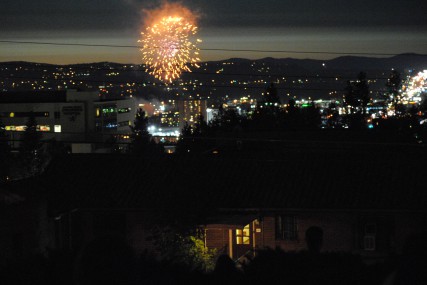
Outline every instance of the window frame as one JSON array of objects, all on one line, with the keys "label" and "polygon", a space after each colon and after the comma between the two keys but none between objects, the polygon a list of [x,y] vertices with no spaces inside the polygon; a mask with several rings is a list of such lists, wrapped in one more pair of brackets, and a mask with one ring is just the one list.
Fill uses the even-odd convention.
[{"label": "window frame", "polygon": [[297,241],[298,239],[298,225],[296,216],[292,215],[276,215],[275,218],[275,239],[277,240],[288,241]]},{"label": "window frame", "polygon": [[378,240],[376,238],[378,230],[378,226],[377,223],[373,222],[366,222],[364,226],[363,245],[363,250],[368,251],[375,251],[377,247],[376,241]]},{"label": "window frame", "polygon": [[235,232],[235,239],[236,245],[250,245],[251,243],[251,229],[250,224],[247,224],[247,225],[240,229],[236,229]]}]

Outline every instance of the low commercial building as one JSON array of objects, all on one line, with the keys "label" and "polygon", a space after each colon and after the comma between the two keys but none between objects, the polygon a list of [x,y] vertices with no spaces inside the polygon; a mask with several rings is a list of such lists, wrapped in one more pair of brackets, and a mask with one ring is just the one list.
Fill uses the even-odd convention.
[{"label": "low commercial building", "polygon": [[58,141],[73,143],[80,143],[102,142],[106,140],[113,134],[126,134],[130,132],[129,126],[132,124],[136,110],[136,105],[134,99],[130,98],[113,100],[102,100],[97,92],[85,92],[74,90],[68,90],[66,91],[36,92],[9,92],[0,94],[0,117],[4,126],[10,137],[14,147],[19,147],[19,141],[28,121],[30,117],[34,117],[37,123],[37,130],[43,134],[42,139],[50,139],[54,138]]}]

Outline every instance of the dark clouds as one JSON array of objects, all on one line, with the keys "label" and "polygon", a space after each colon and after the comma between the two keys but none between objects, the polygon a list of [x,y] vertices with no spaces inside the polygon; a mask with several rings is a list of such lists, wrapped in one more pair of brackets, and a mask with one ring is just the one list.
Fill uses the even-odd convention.
[{"label": "dark clouds", "polygon": [[[186,0],[181,2],[202,14],[200,26],[209,27],[238,27],[255,26],[269,27],[292,26],[321,26],[325,27],[346,26],[427,26],[427,1],[415,0],[390,0],[386,1],[372,0],[347,1],[343,0],[293,0]],[[76,0],[70,1],[48,0],[2,0],[0,12],[0,25],[3,30],[72,30],[76,31],[85,30],[110,30],[133,29],[141,24],[141,8],[154,6],[160,1],[126,0]]]},{"label": "dark clouds", "polygon": [[40,0],[33,1],[15,0],[2,0],[2,9],[0,9],[0,24],[4,30],[17,30],[21,31],[30,30],[71,30],[75,31],[120,29],[130,27],[135,23],[139,21],[139,13],[133,9],[123,1],[109,0],[96,0],[86,1],[82,0],[64,1]]},{"label": "dark clouds", "polygon": [[256,0],[226,1],[228,0],[206,1],[198,1],[194,0],[192,5],[198,5],[204,8],[203,11],[210,11],[206,15],[205,20],[208,24],[230,26],[327,26],[382,26],[427,25],[427,17],[424,15],[427,10],[427,1],[413,0],[390,0],[386,1],[376,0],[361,0],[357,1],[335,0],[268,0],[264,1]]}]

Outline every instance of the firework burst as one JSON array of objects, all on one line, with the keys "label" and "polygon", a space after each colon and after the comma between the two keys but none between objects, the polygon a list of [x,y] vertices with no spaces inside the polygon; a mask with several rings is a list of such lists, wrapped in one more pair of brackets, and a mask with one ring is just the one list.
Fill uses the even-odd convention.
[{"label": "firework burst", "polygon": [[199,57],[199,50],[196,45],[202,41],[199,39],[192,41],[197,33],[198,29],[195,23],[194,16],[192,16],[188,9],[181,7],[175,7],[169,4],[152,14],[148,23],[146,24],[145,31],[141,33],[142,39],[138,41],[144,43],[141,49],[143,61],[147,66],[147,71],[156,78],[167,83],[172,83],[175,79],[179,78],[184,71],[191,72],[191,68],[198,67]]}]

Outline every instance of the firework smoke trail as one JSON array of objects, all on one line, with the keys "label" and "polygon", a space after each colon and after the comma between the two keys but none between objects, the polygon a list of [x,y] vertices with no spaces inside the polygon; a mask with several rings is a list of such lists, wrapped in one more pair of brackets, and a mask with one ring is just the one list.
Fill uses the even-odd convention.
[{"label": "firework smoke trail", "polygon": [[192,67],[198,68],[199,57],[199,50],[196,45],[202,40],[191,41],[197,33],[196,18],[192,12],[178,3],[165,3],[160,8],[153,10],[145,11],[147,19],[145,22],[145,32],[141,33],[142,39],[138,41],[144,43],[141,49],[143,62],[149,67],[145,70],[158,79],[167,83],[172,83],[175,79],[179,78],[183,71],[191,72]]}]

